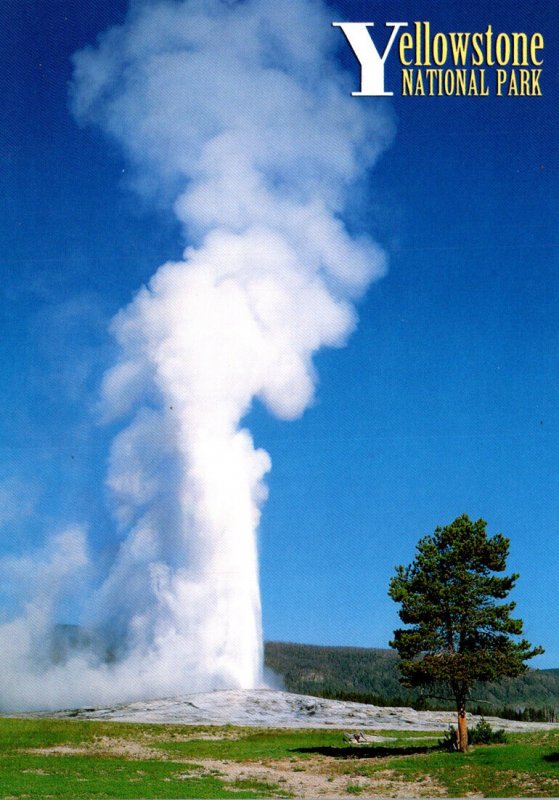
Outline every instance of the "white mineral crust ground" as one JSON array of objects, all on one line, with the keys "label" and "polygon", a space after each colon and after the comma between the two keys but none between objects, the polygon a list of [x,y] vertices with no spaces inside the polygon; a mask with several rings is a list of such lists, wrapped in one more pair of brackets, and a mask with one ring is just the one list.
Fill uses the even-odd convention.
[{"label": "white mineral crust ground", "polygon": [[[261,689],[218,691],[94,708],[67,709],[59,711],[27,713],[19,716],[71,717],[83,719],[154,723],[223,725],[227,724],[273,728],[307,728],[418,730],[443,731],[456,721],[454,712],[440,711],[418,711],[404,707],[381,707],[365,704],[325,699],[273,690]],[[520,722],[486,716],[492,726],[512,731],[525,731],[558,728],[559,724]],[[472,714],[469,718],[472,725],[480,719]]]}]

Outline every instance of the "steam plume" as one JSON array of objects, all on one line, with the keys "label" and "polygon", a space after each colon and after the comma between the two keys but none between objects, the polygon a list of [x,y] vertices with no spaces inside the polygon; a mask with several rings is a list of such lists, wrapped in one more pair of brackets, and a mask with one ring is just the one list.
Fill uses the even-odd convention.
[{"label": "steam plume", "polygon": [[124,24],[100,35],[97,45],[75,54],[71,106],[79,122],[96,125],[121,145],[135,170],[136,189],[169,200],[189,242],[182,261],[164,264],[113,321],[112,330],[121,350],[118,361],[106,374],[101,398],[104,418],[125,420],[111,448],[107,481],[123,540],[117,558],[92,602],[88,624],[111,634],[106,642],[117,662],[94,664],[87,652],[45,671],[33,682],[31,667],[26,667],[27,683],[10,697],[12,705],[57,705],[230,687],[252,688],[262,682],[262,643],[256,532],[271,462],[268,454],[255,446],[243,420],[256,397],[281,419],[298,418],[313,400],[315,381],[312,356],[321,346],[342,347],[356,324],[354,303],[385,268],[383,254],[368,237],[350,235],[342,219],[350,188],[389,142],[392,126],[380,109],[353,99],[332,50],[337,43],[326,8],[314,0],[174,1],[134,3]]}]

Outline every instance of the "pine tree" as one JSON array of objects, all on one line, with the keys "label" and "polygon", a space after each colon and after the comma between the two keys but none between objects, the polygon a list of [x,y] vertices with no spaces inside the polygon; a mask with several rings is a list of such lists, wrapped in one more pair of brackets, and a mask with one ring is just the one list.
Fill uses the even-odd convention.
[{"label": "pine tree", "polygon": [[400,658],[401,683],[408,687],[430,687],[434,691],[441,688],[450,693],[455,701],[458,716],[457,745],[460,751],[467,750],[466,704],[475,682],[493,681],[505,676],[515,677],[528,670],[525,661],[544,651],[541,647],[533,648],[526,639],[516,639],[522,632],[523,621],[510,616],[515,606],[515,602],[497,603],[507,597],[519,577],[516,573],[501,578],[493,574],[505,571],[510,541],[500,533],[488,539],[485,520],[471,521],[467,515],[462,515],[449,525],[437,528],[432,536],[426,536],[418,542],[416,558],[408,567],[398,566],[389,586],[389,596],[401,605],[399,616],[407,628],[397,629],[390,645],[398,651]]}]

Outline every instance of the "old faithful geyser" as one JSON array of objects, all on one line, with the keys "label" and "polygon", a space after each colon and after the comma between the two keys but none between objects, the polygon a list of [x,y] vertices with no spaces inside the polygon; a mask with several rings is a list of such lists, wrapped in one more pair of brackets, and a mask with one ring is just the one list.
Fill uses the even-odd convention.
[{"label": "old faithful geyser", "polygon": [[[13,656],[11,667],[26,676],[10,696],[13,706],[59,705],[221,688],[252,688],[262,682],[262,640],[256,535],[270,457],[255,444],[242,422],[256,397],[279,419],[296,419],[312,401],[315,381],[312,359],[318,348],[342,346],[355,325],[354,303],[384,270],[384,255],[367,236],[350,234],[342,218],[353,184],[369,168],[391,138],[391,120],[375,102],[350,97],[350,81],[337,63],[334,48],[340,43],[326,8],[314,0],[242,0],[134,1],[125,22],[101,35],[96,45],[76,53],[71,93],[72,111],[80,123],[96,125],[121,145],[134,172],[136,189],[170,203],[189,243],[182,261],[164,264],[111,323],[121,353],[103,381],[103,417],[124,420],[112,446],[107,480],[122,541],[116,560],[92,599],[87,624],[112,636],[116,661],[107,664],[82,651],[36,675],[30,663],[37,636]],[[85,546],[82,533],[71,538],[80,558]]]}]

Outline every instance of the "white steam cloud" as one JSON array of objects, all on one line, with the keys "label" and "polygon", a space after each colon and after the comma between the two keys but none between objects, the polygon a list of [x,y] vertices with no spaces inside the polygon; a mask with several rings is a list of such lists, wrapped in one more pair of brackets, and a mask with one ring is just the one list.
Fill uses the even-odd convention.
[{"label": "white steam cloud", "polygon": [[[242,421],[257,397],[280,419],[296,419],[312,403],[315,381],[312,357],[321,346],[342,346],[356,324],[354,303],[384,270],[384,255],[368,237],[350,235],[342,219],[351,186],[375,160],[391,138],[391,122],[377,105],[354,99],[332,51],[339,41],[326,8],[313,0],[173,1],[134,3],[124,24],[102,34],[97,44],[74,55],[73,111],[79,122],[96,125],[122,146],[135,168],[137,187],[170,200],[190,243],[181,262],[164,264],[111,323],[121,356],[104,378],[102,401],[104,418],[126,420],[112,447],[107,480],[122,541],[115,563],[90,603],[88,629],[103,632],[105,649],[112,657],[96,661],[85,645],[50,666],[33,660],[53,621],[55,600],[29,602],[23,615],[0,627],[0,643],[18,629],[18,646],[4,658],[0,679],[1,703],[7,707],[60,706],[228,687],[252,688],[262,683],[262,641],[256,534],[271,457],[256,447]],[[88,565],[83,533],[64,532],[49,549],[40,588],[62,583],[45,574],[72,574]],[[9,685],[17,671],[24,679]]]}]

